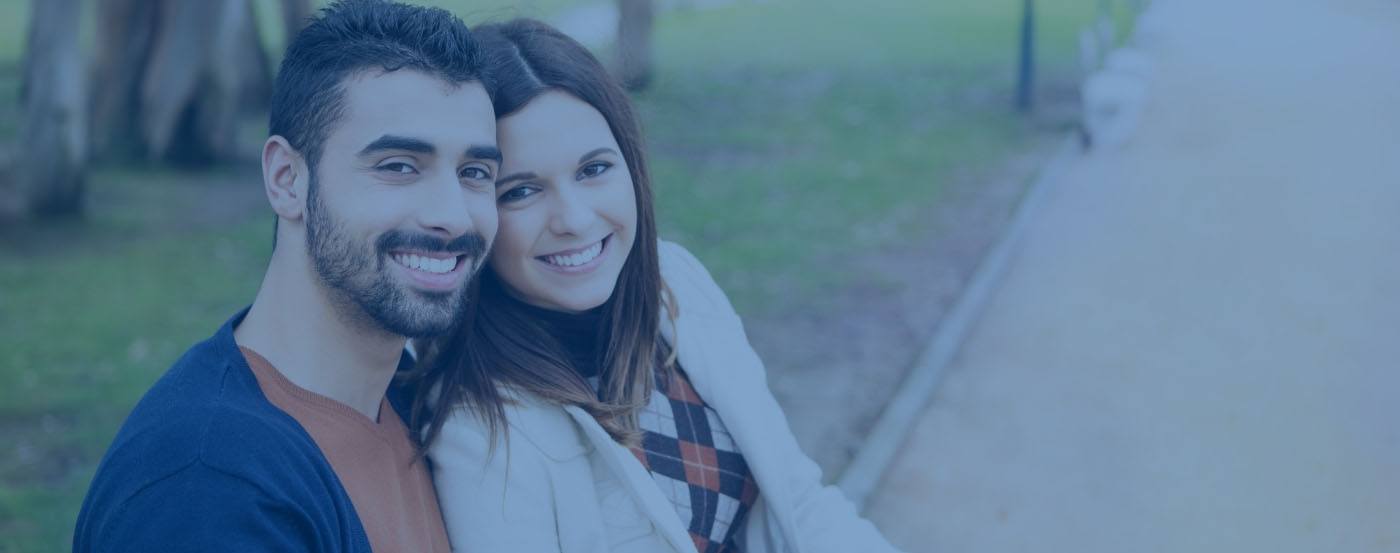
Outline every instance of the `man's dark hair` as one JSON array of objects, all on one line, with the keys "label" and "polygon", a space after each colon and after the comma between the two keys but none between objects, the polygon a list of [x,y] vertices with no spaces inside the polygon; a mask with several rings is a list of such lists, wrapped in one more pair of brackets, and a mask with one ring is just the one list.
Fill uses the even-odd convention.
[{"label": "man's dark hair", "polygon": [[344,112],[344,84],[347,79],[365,70],[395,71],[402,69],[417,70],[456,84],[479,79],[479,53],[468,27],[458,18],[443,9],[409,5],[383,0],[339,0],[326,7],[296,35],[286,52],[276,79],[270,106],[269,133],[284,137],[293,148],[300,152],[313,172],[320,159],[326,139]]}]

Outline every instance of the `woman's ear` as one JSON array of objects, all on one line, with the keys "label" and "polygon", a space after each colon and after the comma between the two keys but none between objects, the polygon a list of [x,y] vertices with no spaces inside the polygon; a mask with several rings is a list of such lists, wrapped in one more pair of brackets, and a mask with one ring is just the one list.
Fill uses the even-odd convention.
[{"label": "woman's ear", "polygon": [[266,140],[262,154],[262,166],[265,191],[272,208],[279,218],[289,221],[300,221],[305,213],[307,191],[310,178],[308,166],[303,156],[290,145],[284,137],[275,135]]}]

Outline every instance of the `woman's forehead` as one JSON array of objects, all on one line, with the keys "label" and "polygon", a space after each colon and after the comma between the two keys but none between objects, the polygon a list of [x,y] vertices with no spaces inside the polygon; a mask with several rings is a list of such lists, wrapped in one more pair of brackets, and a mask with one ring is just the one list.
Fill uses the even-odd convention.
[{"label": "woman's forehead", "polygon": [[567,93],[552,91],[539,96],[514,113],[497,121],[498,139],[507,159],[506,164],[538,162],[554,162],[560,159],[576,162],[579,156],[601,147],[617,148],[617,144],[605,117],[591,105]]}]

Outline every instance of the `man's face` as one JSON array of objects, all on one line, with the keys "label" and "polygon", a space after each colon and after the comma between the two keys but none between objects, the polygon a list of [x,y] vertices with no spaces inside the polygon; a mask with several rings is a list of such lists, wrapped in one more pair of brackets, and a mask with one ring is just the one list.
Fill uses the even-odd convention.
[{"label": "man's face", "polygon": [[476,82],[453,86],[422,72],[402,70],[388,73],[370,72],[346,80],[343,116],[327,138],[319,164],[315,167],[307,195],[306,228],[308,253],[331,298],[346,313],[357,312],[391,333],[409,337],[427,337],[447,332],[463,315],[470,279],[482,265],[497,228],[494,184],[501,158],[496,146],[494,112],[484,88]]}]

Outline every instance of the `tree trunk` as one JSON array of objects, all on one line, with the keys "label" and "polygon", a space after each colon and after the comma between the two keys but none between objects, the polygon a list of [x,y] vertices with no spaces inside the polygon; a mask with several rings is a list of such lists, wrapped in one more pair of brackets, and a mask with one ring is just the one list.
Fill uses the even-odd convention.
[{"label": "tree trunk", "polygon": [[127,157],[141,157],[184,164],[204,165],[237,157],[236,129],[241,115],[248,109],[264,106],[271,87],[271,71],[260,43],[250,0],[101,0],[98,44],[101,49],[97,74],[103,88],[94,100],[101,152]]},{"label": "tree trunk", "polygon": [[633,91],[645,89],[653,77],[652,40],[654,21],[654,6],[652,0],[618,0],[619,17],[618,30],[619,77],[624,86]]},{"label": "tree trunk", "polygon": [[79,49],[77,28],[82,0],[34,0],[25,57],[23,117],[10,181],[17,189],[12,196],[20,199],[10,210],[38,216],[72,215],[81,212],[87,145],[87,123],[83,60]]},{"label": "tree trunk", "polygon": [[312,0],[282,0],[281,4],[285,35],[284,46],[290,46],[295,36],[306,24],[312,13]]},{"label": "tree trunk", "polygon": [[97,19],[94,82],[92,109],[92,146],[96,156],[129,158],[145,156],[144,146],[136,138],[140,113],[138,97],[147,59],[159,24],[160,2],[152,0],[98,0],[97,5]]}]

